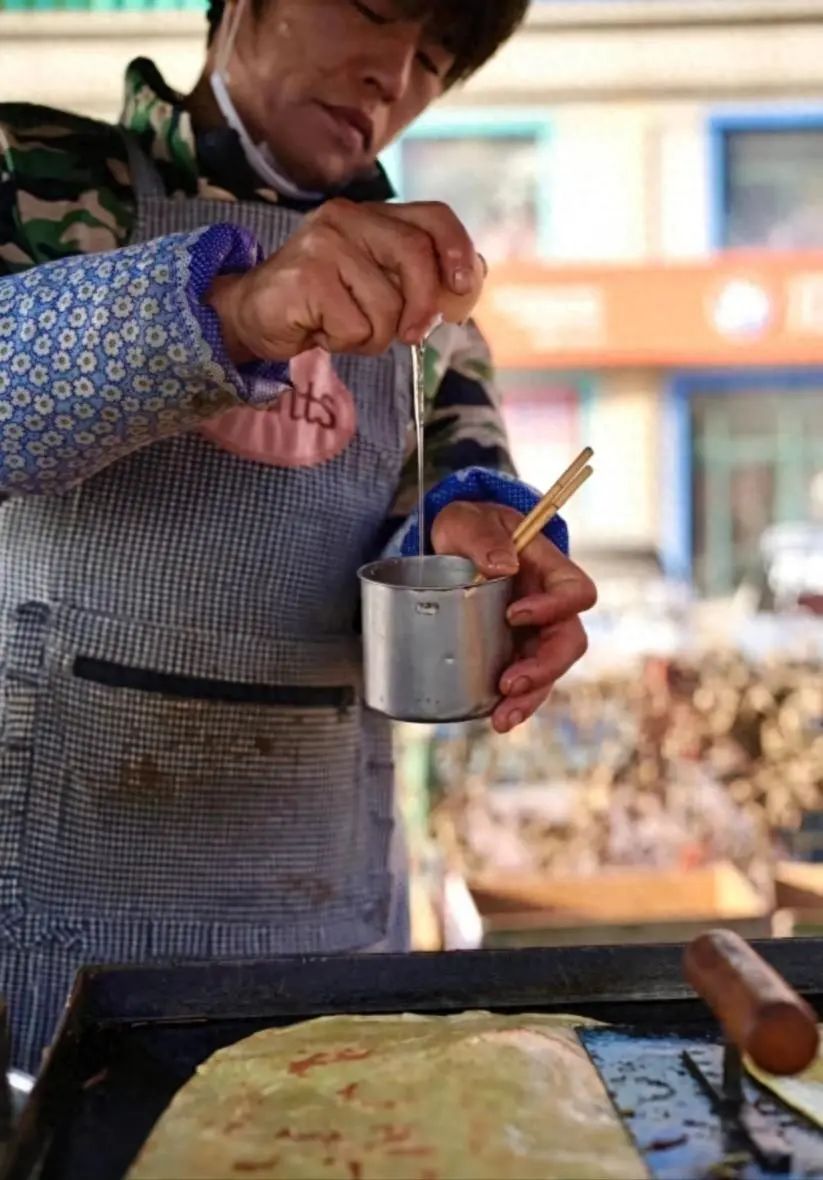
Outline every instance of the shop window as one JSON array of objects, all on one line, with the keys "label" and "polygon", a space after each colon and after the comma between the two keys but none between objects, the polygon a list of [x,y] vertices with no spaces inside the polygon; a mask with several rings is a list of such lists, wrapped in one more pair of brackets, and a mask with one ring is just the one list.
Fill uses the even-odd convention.
[{"label": "shop window", "polygon": [[403,200],[440,200],[452,207],[469,230],[477,246],[491,264],[513,258],[530,258],[540,253],[547,208],[543,162],[543,133],[541,128],[509,128],[490,120],[488,125],[422,124],[404,137],[394,153],[393,172]]},{"label": "shop window", "polygon": [[503,397],[503,410],[512,455],[520,477],[540,490],[545,491],[552,479],[567,467],[570,460],[580,449],[579,390],[573,383],[553,380],[548,374],[502,370],[498,375],[497,381]]},{"label": "shop window", "polygon": [[720,199],[718,243],[723,248],[760,248],[780,250],[823,248],[823,119],[807,120],[801,125],[787,121],[719,126],[720,174]]},{"label": "shop window", "polygon": [[696,585],[702,593],[712,597],[730,595],[744,583],[759,578],[764,536],[774,524],[820,524],[820,474],[823,469],[823,374],[818,388],[782,388],[777,381],[773,388],[747,388],[745,382],[720,390],[697,391],[691,396],[693,566]]}]

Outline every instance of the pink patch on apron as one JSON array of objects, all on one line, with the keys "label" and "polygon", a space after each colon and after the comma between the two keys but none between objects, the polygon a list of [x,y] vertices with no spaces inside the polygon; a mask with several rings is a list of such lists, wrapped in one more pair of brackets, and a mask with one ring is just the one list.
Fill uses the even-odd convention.
[{"label": "pink patch on apron", "polygon": [[352,395],[334,371],[329,353],[317,347],[290,361],[290,376],[294,388],[285,391],[268,407],[237,406],[205,422],[199,432],[220,448],[245,459],[282,467],[312,467],[333,459],[345,449],[355,433],[357,422],[356,407]]}]

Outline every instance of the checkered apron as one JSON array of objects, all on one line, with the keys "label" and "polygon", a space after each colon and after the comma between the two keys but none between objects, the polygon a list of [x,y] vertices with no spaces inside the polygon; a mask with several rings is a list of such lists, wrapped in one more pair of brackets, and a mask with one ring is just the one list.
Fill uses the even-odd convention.
[{"label": "checkered apron", "polygon": [[[2,739],[0,749],[0,990],[11,1003],[16,1064],[35,1069],[76,971],[88,962],[245,958],[287,953],[404,948],[408,937],[404,875],[394,834],[391,747],[388,725],[361,704],[356,569],[371,553],[398,484],[410,411],[407,350],[398,348],[379,358],[338,357],[333,364],[357,403],[358,430],[342,454],[314,468],[283,468],[242,460],[193,432],[140,449],[66,494],[12,501],[0,511],[0,643],[2,647]],[[267,253],[276,250],[300,223],[301,215],[266,205],[166,199],[150,164],[139,156],[137,241],[228,220],[254,231]]]}]

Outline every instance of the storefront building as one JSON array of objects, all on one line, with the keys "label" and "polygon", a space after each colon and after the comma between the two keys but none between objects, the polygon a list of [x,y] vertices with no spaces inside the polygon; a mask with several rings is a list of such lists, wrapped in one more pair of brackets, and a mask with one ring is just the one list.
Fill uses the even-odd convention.
[{"label": "storefront building", "polygon": [[[525,477],[545,486],[575,447],[589,441],[597,450],[597,475],[573,507],[575,536],[586,544],[653,547],[670,576],[691,579],[701,595],[730,595],[757,563],[761,536],[773,523],[808,521],[820,511],[823,409],[823,82],[809,52],[813,44],[823,51],[823,15],[810,4],[751,2],[556,0],[537,5],[521,43],[519,74],[504,81],[503,62],[492,66],[483,80],[483,106],[463,96],[425,118],[386,160],[400,192],[409,199],[434,195],[457,208],[494,266],[480,316],[496,355],[515,452]],[[531,102],[514,101],[515,88]]]},{"label": "storefront building", "polygon": [[[746,573],[764,530],[777,521],[807,520],[817,475],[823,470],[823,250],[800,253],[743,253],[688,263],[561,267],[552,264],[511,262],[495,270],[478,313],[498,357],[515,447],[526,457],[527,474],[539,482],[541,466],[559,467],[550,432],[561,417],[565,451],[586,440],[598,451],[598,478],[582,493],[577,535],[600,543],[654,541],[671,576],[693,578],[700,591],[713,596],[729,593]],[[524,398],[526,388],[533,390],[533,404]]]},{"label": "storefront building", "polygon": [[[653,547],[670,575],[691,577],[701,593],[719,597],[732,592],[754,558],[763,530],[776,521],[805,520],[817,509],[823,454],[823,278],[823,17],[818,0],[535,0],[526,28],[477,78],[445,98],[384,159],[402,198],[447,200],[464,219],[493,268],[480,316],[494,348],[515,452],[525,477],[545,486],[585,441],[597,450],[597,474],[569,509],[575,537],[584,542]],[[107,117],[117,115],[121,68],[137,53],[154,57],[174,85],[190,86],[202,52],[205,6],[198,0],[73,0],[74,9],[44,0],[0,0],[0,99],[29,99]]]}]

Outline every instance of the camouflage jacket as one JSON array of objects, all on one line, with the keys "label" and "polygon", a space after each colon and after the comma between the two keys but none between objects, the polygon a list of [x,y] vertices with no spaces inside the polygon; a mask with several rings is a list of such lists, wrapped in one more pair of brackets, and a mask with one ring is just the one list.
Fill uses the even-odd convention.
[{"label": "camouflage jacket", "polygon": [[[128,247],[135,222],[136,204],[124,142],[119,128],[70,114],[28,105],[0,104],[0,304],[5,284],[7,319],[20,304],[8,284],[31,273],[52,270],[42,266]],[[159,169],[168,193],[231,200],[283,201],[299,209],[301,204],[259,187],[231,130],[195,134],[179,96],[169,89],[151,62],[138,60],[127,71],[122,125],[136,135]],[[486,346],[476,328],[442,330],[427,356],[427,483],[432,486],[449,474],[474,465],[507,474],[513,472]],[[392,518],[401,518],[413,507],[415,480],[413,434],[409,431],[408,458]],[[380,169],[346,191],[352,199],[387,199],[393,194]],[[223,376],[223,387],[197,403],[211,408],[233,396],[251,400],[230,372]],[[165,405],[166,429],[152,425],[157,437],[185,426],[190,409],[181,416]],[[53,485],[26,479],[21,473],[5,490],[46,491]],[[118,456],[110,451],[90,466],[77,457],[71,472],[73,480]],[[2,375],[2,333],[0,329],[0,379]]]}]

